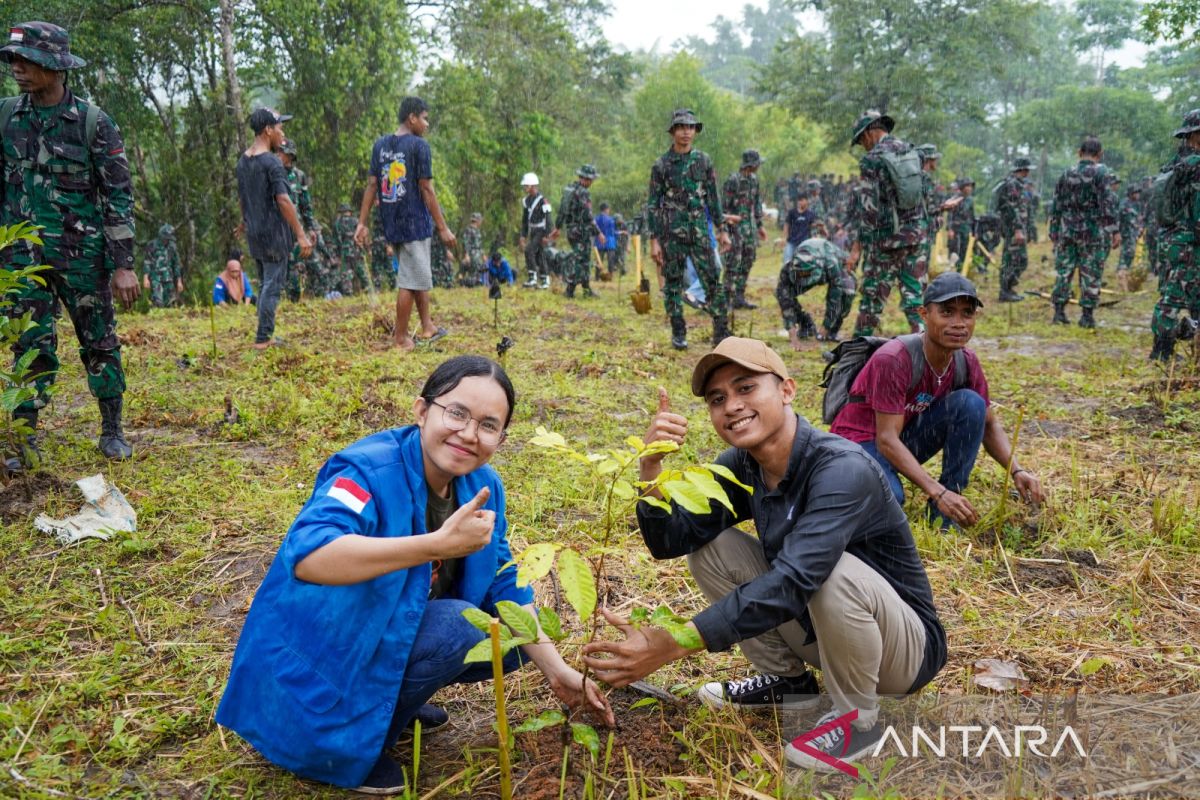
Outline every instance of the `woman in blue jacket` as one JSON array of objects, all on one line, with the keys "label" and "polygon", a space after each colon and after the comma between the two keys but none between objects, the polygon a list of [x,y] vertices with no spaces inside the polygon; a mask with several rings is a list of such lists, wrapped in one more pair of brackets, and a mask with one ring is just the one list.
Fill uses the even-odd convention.
[{"label": "woman in blue jacket", "polygon": [[[269,760],[300,775],[376,795],[402,791],[404,776],[387,751],[436,691],[446,685],[490,679],[490,663],[463,665],[464,654],[484,636],[461,616],[464,609],[475,606],[494,616],[496,601],[509,600],[531,608],[533,590],[518,585],[510,562],[503,484],[487,462],[504,439],[515,399],[511,383],[500,365],[480,356],[458,356],[438,366],[414,403],[415,425],[383,431],[358,441],[330,458],[318,473],[312,495],[292,525],[256,595],[245,622],[216,720],[244,737]],[[599,689],[564,662],[552,643],[546,640],[508,653],[506,671],[532,659],[557,697],[568,705],[590,704],[612,723],[612,712]]]}]

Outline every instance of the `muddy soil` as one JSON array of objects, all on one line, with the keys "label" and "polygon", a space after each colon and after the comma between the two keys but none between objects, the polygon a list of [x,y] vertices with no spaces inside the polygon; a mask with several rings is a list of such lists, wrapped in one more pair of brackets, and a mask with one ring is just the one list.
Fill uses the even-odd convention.
[{"label": "muddy soil", "polygon": [[0,518],[6,525],[30,518],[44,509],[46,496],[50,493],[68,490],[71,484],[48,473],[40,472],[21,476],[0,489]]}]

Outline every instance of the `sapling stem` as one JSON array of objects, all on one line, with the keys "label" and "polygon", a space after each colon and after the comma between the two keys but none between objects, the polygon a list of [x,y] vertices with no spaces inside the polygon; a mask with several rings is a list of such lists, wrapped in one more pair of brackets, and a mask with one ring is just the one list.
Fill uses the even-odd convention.
[{"label": "sapling stem", "polygon": [[490,624],[490,636],[492,648],[492,662],[498,734],[499,738],[498,747],[500,766],[501,794],[502,800],[512,800],[512,781],[509,748],[509,731],[506,711],[503,664],[500,635],[500,620],[493,618]]},{"label": "sapling stem", "polygon": [[1010,455],[1008,461],[1005,465],[1005,476],[1002,485],[1000,497],[1000,512],[999,516],[1002,524],[1003,523],[1009,484],[1012,468],[1016,458],[1016,454],[1025,411],[1024,404],[1018,409],[1018,417],[1011,444]]},{"label": "sapling stem", "polygon": [[215,322],[215,304],[209,303],[210,317],[210,326],[212,342],[212,358],[215,362],[218,354],[217,341]]}]

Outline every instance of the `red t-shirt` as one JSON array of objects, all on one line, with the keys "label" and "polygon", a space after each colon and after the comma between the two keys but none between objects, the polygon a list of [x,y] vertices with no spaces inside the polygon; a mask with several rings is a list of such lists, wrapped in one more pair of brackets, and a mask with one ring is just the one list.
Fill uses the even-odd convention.
[{"label": "red t-shirt", "polygon": [[[859,444],[876,439],[875,413],[904,414],[904,428],[935,402],[951,392],[954,384],[954,366],[952,361],[940,384],[927,361],[920,381],[911,392],[907,391],[912,374],[912,361],[902,341],[894,339],[876,350],[856,377],[851,388],[851,395],[864,397],[864,402],[848,402],[838,414],[831,427],[831,432]],[[974,389],[990,406],[987,382],[978,358],[970,349],[963,348],[968,363],[966,388]]]}]

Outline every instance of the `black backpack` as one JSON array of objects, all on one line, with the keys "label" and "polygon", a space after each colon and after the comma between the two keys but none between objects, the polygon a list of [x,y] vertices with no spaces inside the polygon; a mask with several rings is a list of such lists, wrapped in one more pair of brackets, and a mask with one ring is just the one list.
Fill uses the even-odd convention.
[{"label": "black backpack", "polygon": [[[843,407],[849,403],[863,402],[865,397],[849,393],[854,380],[875,351],[893,339],[885,337],[860,336],[839,343],[829,356],[820,386],[825,388],[822,417],[825,424],[831,424]],[[915,333],[897,337],[904,345],[912,362],[912,373],[906,392],[911,392],[920,382],[926,363],[923,351],[923,334]],[[954,375],[952,391],[966,386],[968,379],[967,361],[963,350],[954,351]]]}]

